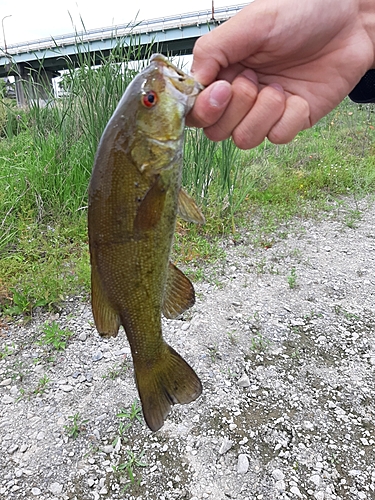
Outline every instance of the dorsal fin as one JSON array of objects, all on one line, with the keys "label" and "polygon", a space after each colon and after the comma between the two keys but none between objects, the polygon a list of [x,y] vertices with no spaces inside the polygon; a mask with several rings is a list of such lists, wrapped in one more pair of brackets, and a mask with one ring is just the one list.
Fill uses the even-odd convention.
[{"label": "dorsal fin", "polygon": [[183,219],[189,222],[201,224],[205,224],[205,219],[200,209],[195,202],[192,197],[188,194],[181,188],[179,192],[178,203],[178,215]]}]

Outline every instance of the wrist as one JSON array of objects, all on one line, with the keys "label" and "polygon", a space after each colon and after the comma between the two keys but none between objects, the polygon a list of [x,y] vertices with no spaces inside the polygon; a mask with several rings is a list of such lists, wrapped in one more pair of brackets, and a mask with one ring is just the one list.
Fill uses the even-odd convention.
[{"label": "wrist", "polygon": [[372,53],[369,58],[369,64],[368,69],[375,69],[375,0],[359,0],[359,16],[361,20],[364,29],[370,42],[372,50]]}]

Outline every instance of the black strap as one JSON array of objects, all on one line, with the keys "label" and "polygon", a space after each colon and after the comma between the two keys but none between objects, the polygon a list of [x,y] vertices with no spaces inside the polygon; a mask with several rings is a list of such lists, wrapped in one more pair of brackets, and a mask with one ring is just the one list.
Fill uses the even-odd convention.
[{"label": "black strap", "polygon": [[364,75],[360,81],[349,94],[351,100],[357,103],[375,103],[375,70],[371,69]]}]

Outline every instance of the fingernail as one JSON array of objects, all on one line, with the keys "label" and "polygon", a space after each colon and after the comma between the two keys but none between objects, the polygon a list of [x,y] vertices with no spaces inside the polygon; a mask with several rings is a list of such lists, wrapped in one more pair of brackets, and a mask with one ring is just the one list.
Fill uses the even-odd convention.
[{"label": "fingernail", "polygon": [[272,87],[281,92],[284,93],[284,89],[283,88],[280,84],[276,83],[272,83],[268,86]]},{"label": "fingernail", "polygon": [[224,81],[219,81],[213,84],[209,96],[209,102],[211,106],[216,107],[221,107],[225,105],[229,100],[231,96],[231,88],[229,83]]}]

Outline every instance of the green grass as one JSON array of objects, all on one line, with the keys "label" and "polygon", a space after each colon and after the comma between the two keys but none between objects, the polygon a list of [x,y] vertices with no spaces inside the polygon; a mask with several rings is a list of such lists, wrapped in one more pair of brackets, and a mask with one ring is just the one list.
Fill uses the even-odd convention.
[{"label": "green grass", "polygon": [[[136,44],[127,48],[120,45],[109,61],[104,62],[101,68],[89,68],[87,56],[79,42],[81,66],[77,72],[71,66],[64,80],[68,95],[57,100],[51,95],[47,106],[41,107],[35,102],[28,111],[20,111],[7,101],[1,99],[0,120],[0,312],[4,315],[31,314],[36,307],[53,308],[68,296],[78,294],[88,297],[90,284],[86,221],[87,213],[87,189],[95,152],[101,133],[129,81],[146,62],[129,63],[134,57],[139,59]],[[239,151],[230,140],[219,143],[209,142],[201,130],[187,129],[183,176],[183,185],[202,208],[206,219],[205,226],[196,226],[178,221],[173,257],[177,262],[192,263],[197,267],[191,272],[196,276],[201,262],[210,263],[222,260],[224,255],[219,238],[229,236],[235,241],[243,227],[254,243],[270,246],[279,226],[292,217],[310,217],[327,210],[348,195],[355,202],[375,189],[375,159],[373,115],[370,106],[357,106],[346,99],[341,105],[312,129],[303,131],[288,145],[276,146],[267,141],[251,151]],[[354,228],[361,214],[356,204],[345,218],[346,226]]]}]

